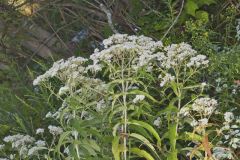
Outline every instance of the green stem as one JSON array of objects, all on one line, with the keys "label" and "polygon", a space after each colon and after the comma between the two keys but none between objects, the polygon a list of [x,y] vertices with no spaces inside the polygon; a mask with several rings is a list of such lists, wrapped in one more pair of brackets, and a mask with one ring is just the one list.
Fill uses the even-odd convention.
[{"label": "green stem", "polygon": [[[75,147],[78,159],[80,159],[80,155],[78,146],[76,143],[75,146],[73,147]],[[74,132],[74,137],[76,141],[78,138],[78,133]],[[74,119],[76,116],[76,112],[74,109],[73,114]]]},{"label": "green stem", "polygon": [[[179,116],[179,112],[177,113],[176,122],[174,128],[174,132],[175,132],[173,137],[172,144],[171,153],[172,151],[172,160],[177,160],[178,158],[177,159],[176,147],[178,134],[179,118],[180,114]],[[179,74],[178,70],[174,73],[176,73],[176,78],[177,88],[177,92],[178,102],[177,107],[179,111],[181,107],[181,90],[179,82]]]},{"label": "green stem", "polygon": [[[129,84],[125,84],[124,81],[122,81],[122,85],[123,99],[123,104],[124,108],[123,115],[124,123],[122,127],[123,131],[122,129],[123,133],[123,137],[124,153],[124,160],[127,160],[127,137],[126,139],[127,131],[127,109],[126,94],[128,86],[127,85]],[[125,68],[124,63],[124,57],[121,64],[121,76],[122,80],[124,80],[125,79],[124,74],[125,69],[123,68]]]},{"label": "green stem", "polygon": [[126,137],[127,131],[127,112],[126,99],[126,95],[123,96],[124,109],[125,107],[124,111],[123,115],[124,113],[124,128],[123,133],[124,133],[123,137],[125,138],[123,138],[124,144],[124,160],[128,159],[127,158],[127,141]]}]

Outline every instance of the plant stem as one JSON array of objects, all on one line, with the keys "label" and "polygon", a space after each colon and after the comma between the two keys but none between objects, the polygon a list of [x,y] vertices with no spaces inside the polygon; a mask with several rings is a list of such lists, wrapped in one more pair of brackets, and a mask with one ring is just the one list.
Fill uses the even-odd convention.
[{"label": "plant stem", "polygon": [[[174,152],[175,157],[173,157],[174,159],[175,160],[179,159],[177,158],[177,154],[175,154],[176,150],[177,138],[178,133],[179,119],[179,115],[180,115],[178,111],[177,115],[175,130],[174,129],[175,133],[174,136],[172,152]],[[176,74],[177,92],[178,102],[177,106],[178,110],[179,111],[181,107],[181,93],[182,95],[179,81],[179,72],[177,69]]]},{"label": "plant stem", "polygon": [[124,111],[124,131],[123,129],[124,136],[123,134],[124,138],[123,141],[124,139],[124,160],[128,159],[127,158],[127,148],[126,150],[127,146],[127,141],[126,137],[127,131],[127,112],[126,99],[126,95],[123,96],[124,108],[125,108]]},{"label": "plant stem", "polygon": [[[75,144],[75,146],[73,147],[75,147],[78,159],[80,159],[79,149],[77,144]],[[76,141],[78,138],[78,133],[74,132],[74,137]],[[74,119],[76,116],[76,112],[74,109],[73,114]]]},{"label": "plant stem", "polygon": [[126,82],[126,86],[125,84],[123,80],[124,80],[124,57],[121,63],[121,72],[122,84],[123,100],[123,104],[124,108],[123,115],[124,123],[122,127],[123,128],[122,132],[123,136],[124,154],[124,160],[127,160],[127,137],[126,139],[127,131],[127,108],[126,95],[127,89],[128,87]]}]

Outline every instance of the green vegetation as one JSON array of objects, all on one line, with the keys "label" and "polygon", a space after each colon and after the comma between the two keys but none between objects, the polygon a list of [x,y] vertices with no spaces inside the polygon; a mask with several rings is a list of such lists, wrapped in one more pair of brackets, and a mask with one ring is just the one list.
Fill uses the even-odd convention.
[{"label": "green vegetation", "polygon": [[125,160],[129,159],[138,160],[144,159],[151,160],[227,160],[231,159],[238,160],[240,156],[240,55],[239,49],[240,33],[240,1],[234,0],[91,0],[0,0],[0,7],[0,160],[16,159],[29,160],[43,159],[52,160],[68,159],[73,160],[85,159],[90,160]]}]

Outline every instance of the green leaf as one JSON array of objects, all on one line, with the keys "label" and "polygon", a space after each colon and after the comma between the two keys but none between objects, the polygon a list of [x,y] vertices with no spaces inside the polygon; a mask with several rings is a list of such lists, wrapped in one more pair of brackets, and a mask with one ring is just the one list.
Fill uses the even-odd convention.
[{"label": "green leaf", "polygon": [[[81,147],[85,148],[88,154],[93,155],[91,156],[95,156],[98,154],[94,151],[96,151],[99,149],[100,151],[100,148],[98,147],[96,147],[97,150],[94,149],[96,148],[92,148],[95,146],[91,146],[93,145],[88,141],[90,140],[83,139],[80,144],[81,144]],[[95,144],[98,146],[96,143]]]},{"label": "green leaf", "polygon": [[177,125],[175,122],[174,124],[170,124],[168,128],[169,128],[168,133],[168,137],[170,141],[170,145],[171,149],[170,152],[167,157],[168,160],[177,160],[177,153],[178,153],[176,149],[177,133]]},{"label": "green leaf", "polygon": [[208,22],[209,20],[209,16],[208,12],[204,11],[197,11],[196,14],[196,18],[201,20],[205,22]]},{"label": "green leaf", "polygon": [[137,139],[141,141],[141,143],[142,141],[144,145],[145,144],[147,146],[154,152],[157,157],[158,155],[155,149],[151,143],[150,143],[148,139],[147,139],[143,136],[139,134],[135,133],[131,133],[129,136]]},{"label": "green leaf", "polygon": [[179,137],[183,140],[197,141],[200,142],[202,141],[202,136],[198,135],[199,134],[188,132],[184,132],[186,133],[182,133],[184,134]]},{"label": "green leaf", "polygon": [[199,7],[197,3],[192,0],[188,0],[185,6],[186,13],[195,17],[195,13],[198,8],[199,10]]},{"label": "green leaf", "polygon": [[56,152],[58,153],[60,159],[60,155],[63,155],[61,151],[61,146],[65,144],[66,143],[70,142],[71,141],[66,141],[64,140],[68,138],[67,137],[72,133],[71,131],[67,131],[67,132],[62,133],[60,137],[57,145],[55,151]]},{"label": "green leaf", "polygon": [[127,123],[134,125],[140,126],[144,128],[150,132],[157,140],[158,141],[158,145],[162,144],[161,143],[161,139],[157,132],[152,126],[147,123],[141,121],[133,120],[131,121],[130,121]]},{"label": "green leaf", "polygon": [[30,109],[36,112],[37,114],[38,112],[35,108],[30,105],[24,100],[21,98],[17,96],[15,97],[24,105]]},{"label": "green leaf", "polygon": [[96,142],[97,141],[91,140],[89,140],[89,143],[92,147],[93,148],[97,151],[100,152],[100,150],[101,150],[99,146]]},{"label": "green leaf", "polygon": [[118,131],[119,126],[123,123],[120,122],[116,124],[115,124],[113,128],[112,134],[114,135],[112,136],[116,136]]},{"label": "green leaf", "polygon": [[[114,109],[109,116],[109,121],[111,122],[112,119],[115,118],[114,115],[125,110],[127,108],[121,105],[116,105],[115,104]],[[129,109],[129,108],[128,107],[128,109]]]},{"label": "green leaf", "polygon": [[178,160],[177,155],[177,150],[173,150],[168,154],[167,159],[168,160]]},{"label": "green leaf", "polygon": [[142,150],[138,148],[131,148],[130,151],[131,152],[139,156],[139,157],[143,157],[147,159],[145,160],[154,160],[154,159],[149,153],[144,150]]},{"label": "green leaf", "polygon": [[141,11],[144,6],[144,5],[142,2],[141,4],[139,0],[130,0],[129,2],[132,7],[130,11],[130,15],[132,15],[134,17],[138,17],[138,16],[141,12]]},{"label": "green leaf", "polygon": [[71,144],[67,147],[69,147],[69,149],[71,157],[74,157],[74,159],[79,159],[76,151],[75,148],[74,144]]},{"label": "green leaf", "polygon": [[90,127],[95,126],[100,124],[99,119],[94,119],[90,121],[88,120],[83,120],[79,118],[76,118],[71,121],[71,125],[76,129],[81,128],[79,129]]},{"label": "green leaf", "polygon": [[[191,89],[200,88],[202,86],[198,84],[199,85],[193,85],[187,86],[183,88],[184,90]],[[199,12],[199,11],[198,10],[198,12]]]},{"label": "green leaf", "polygon": [[133,125],[129,125],[129,130],[139,133],[141,133],[142,136],[143,134],[143,136],[151,141],[153,141],[153,140],[150,134],[148,134],[150,133],[145,130],[147,129],[144,129],[144,128]]},{"label": "green leaf", "polygon": [[195,0],[195,1],[198,5],[200,7],[204,5],[207,5],[216,4],[216,0]]},{"label": "green leaf", "polygon": [[23,119],[21,118],[20,117],[18,114],[14,114],[15,120],[18,125],[26,132],[28,131],[25,124],[24,123]]},{"label": "green leaf", "polygon": [[157,115],[160,115],[165,113],[170,114],[179,112],[178,111],[178,110],[176,106],[173,104],[179,99],[176,97],[172,99],[167,107],[157,113]]},{"label": "green leaf", "polygon": [[170,141],[171,148],[174,149],[175,149],[176,145],[177,135],[177,130],[176,132],[177,125],[175,122],[174,124],[170,124],[169,129],[169,137],[168,137]]},{"label": "green leaf", "polygon": [[119,136],[115,136],[112,142],[112,152],[115,160],[120,160],[120,148],[119,143],[120,137]]},{"label": "green leaf", "polygon": [[0,128],[1,128],[0,132],[0,136],[2,136],[8,133],[11,128],[10,126],[6,125],[0,124]]},{"label": "green leaf", "polygon": [[137,139],[141,141],[142,142],[152,150],[155,152],[156,151],[154,147],[152,145],[150,141],[143,136],[139,134],[135,133],[131,133],[129,136]]},{"label": "green leaf", "polygon": [[177,83],[174,81],[172,81],[171,84],[171,86],[173,90],[177,97],[178,96],[179,96]]}]

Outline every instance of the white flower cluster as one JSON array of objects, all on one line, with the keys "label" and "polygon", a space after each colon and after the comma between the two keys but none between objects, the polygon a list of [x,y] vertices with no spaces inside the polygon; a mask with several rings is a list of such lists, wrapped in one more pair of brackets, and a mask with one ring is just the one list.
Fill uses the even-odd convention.
[{"label": "white flower cluster", "polygon": [[216,92],[220,93],[225,90],[227,89],[228,90],[232,90],[232,95],[237,95],[240,91],[240,81],[238,80],[234,80],[234,84],[230,85],[227,84],[227,79],[220,77],[218,79],[217,77],[215,81],[216,83],[215,88]]},{"label": "white flower cluster", "polygon": [[64,150],[64,153],[68,155],[69,157],[70,153],[69,146],[68,148],[67,146]]},{"label": "white flower cluster", "polygon": [[198,98],[200,99],[196,99],[192,105],[193,106],[187,106],[180,109],[180,114],[184,116],[186,116],[190,115],[190,111],[194,111],[201,115],[202,116],[208,117],[209,116],[215,111],[217,105],[217,101],[215,99],[207,98]]},{"label": "white flower cluster", "polygon": [[39,154],[38,153],[38,149],[40,148],[35,146],[31,148],[30,148],[28,152],[28,156],[31,156]]},{"label": "white flower cluster", "polygon": [[28,135],[24,135],[18,134],[16,135],[8,136],[3,139],[3,141],[8,143],[12,143],[12,148],[16,148],[17,149],[23,147],[21,146],[25,146],[34,142],[35,140],[34,138]]},{"label": "white flower cluster", "polygon": [[236,33],[236,37],[239,42],[240,40],[240,19],[237,19]]},{"label": "white flower cluster", "polygon": [[225,112],[224,117],[224,118],[227,123],[231,123],[234,119],[234,114],[231,112]]},{"label": "white flower cluster", "polygon": [[103,111],[104,109],[105,107],[106,109],[106,105],[104,99],[100,100],[98,103],[97,101],[96,111],[99,112]]},{"label": "white flower cluster", "polygon": [[0,160],[8,160],[10,159],[4,158],[0,158]]},{"label": "white flower cluster", "polygon": [[55,126],[51,125],[49,125],[48,128],[50,133],[54,136],[60,135],[63,131],[64,130],[60,127]]},{"label": "white flower cluster", "polygon": [[33,147],[29,149],[28,153],[28,157],[29,156],[39,155],[38,151],[42,150],[47,149],[46,147],[38,146],[33,146]]},{"label": "white flower cluster", "polygon": [[46,142],[42,140],[39,140],[35,142],[35,144],[36,146],[31,147],[28,151],[28,156],[32,156],[40,154],[37,152],[41,150],[48,149],[44,146],[46,146]]},{"label": "white flower cluster", "polygon": [[[72,95],[81,96],[82,93],[90,99],[94,98],[96,95],[103,94],[108,89],[106,89],[108,86],[105,82],[100,80],[101,79],[94,78],[90,78],[86,77],[83,79],[81,79],[81,83],[83,84],[81,88],[76,90],[72,93]],[[61,107],[57,110],[52,112],[48,112],[45,117],[48,118],[59,119],[61,115],[65,121],[68,122],[73,118],[73,115],[70,108],[70,110],[68,110],[69,104],[64,100]],[[99,112],[103,111],[106,106],[107,106],[106,102],[102,99],[101,101],[97,102],[96,111]],[[92,119],[91,118],[90,114],[89,116],[85,117],[85,118],[90,119]],[[97,92],[92,92],[93,90]],[[87,96],[86,93],[86,92],[88,92]]]},{"label": "white flower cluster", "polygon": [[157,58],[159,62],[160,60],[160,66],[163,68],[168,69],[178,67],[187,64],[187,67],[195,67],[206,66],[208,63],[207,57],[204,55],[196,55],[197,52],[188,44],[183,42],[184,43],[176,44],[172,44],[168,46],[165,47],[163,52],[158,52],[157,54]]},{"label": "white flower cluster", "polygon": [[214,147],[213,150],[213,157],[218,160],[224,160],[228,159],[229,160],[234,159],[232,151],[227,148],[221,147]]},{"label": "white flower cluster", "polygon": [[198,98],[200,99],[196,99],[192,106],[192,110],[197,112],[200,113],[206,117],[212,114],[216,108],[217,104],[217,101],[215,99],[207,98]]},{"label": "white flower cluster", "polygon": [[183,62],[192,57],[196,54],[196,51],[192,49],[192,48],[189,44],[183,43],[179,43],[181,44],[172,44],[164,48],[164,52],[159,52],[158,59],[161,63],[161,67],[166,68],[168,69],[173,67],[182,65]]},{"label": "white flower cluster", "polygon": [[203,66],[208,65],[209,61],[205,55],[197,55],[197,56],[190,58],[190,62],[188,63],[187,64],[188,67],[190,67],[194,66],[198,68],[198,66],[199,68],[202,64]]},{"label": "white flower cluster", "polygon": [[172,75],[168,73],[162,78],[161,75],[159,75],[159,79],[160,77],[162,80],[160,84],[161,88],[162,87],[166,84],[172,81],[174,81],[175,77],[176,76],[172,76]]},{"label": "white flower cluster", "polygon": [[129,36],[126,34],[116,34],[103,41],[103,42],[105,49],[101,51],[100,52],[97,48],[94,53],[89,58],[93,61],[93,65],[91,65],[91,69],[95,71],[101,70],[102,64],[101,65],[102,62],[109,63],[113,63],[122,58],[122,59],[126,59],[127,58],[132,59],[131,61],[131,65],[133,69],[137,70],[138,68],[143,66],[149,63],[152,59],[157,57],[153,54],[158,50],[156,49],[161,49],[163,46],[161,41],[156,42],[151,38],[143,36]]},{"label": "white flower cluster", "polygon": [[39,140],[35,142],[36,146],[41,147],[46,146],[46,142],[42,140]]},{"label": "white flower cluster", "polygon": [[[67,105],[66,101],[63,101],[62,106],[60,108],[59,107],[57,111],[53,112],[48,112],[45,116],[45,118],[48,118],[59,119],[62,112],[62,111],[68,107],[68,103]],[[66,119],[70,120],[72,118],[70,114],[71,113],[65,112],[63,114],[64,119]]]},{"label": "white flower cluster", "polygon": [[[28,135],[24,135],[18,134],[16,135],[8,136],[3,139],[4,142],[13,144],[12,145],[12,151],[17,151],[22,160],[30,157],[39,156],[39,151],[45,150],[49,149],[46,147],[47,145],[46,141],[42,140],[37,140],[36,142],[35,138],[32,137]],[[50,133],[54,136],[60,135],[63,131],[63,129],[59,127],[51,125],[50,124],[48,128]],[[44,130],[43,128],[39,128],[36,130],[36,134],[39,135],[39,134],[43,135],[44,134]],[[56,140],[54,137],[51,143],[55,143],[54,141]],[[6,145],[0,145],[0,147],[4,147]]]},{"label": "white flower cluster", "polygon": [[61,87],[58,92],[58,95],[62,96],[63,95],[69,92],[70,91],[70,87],[67,85],[62,87]]},{"label": "white flower cluster", "polygon": [[167,69],[178,66],[184,64],[183,62],[187,61],[187,67],[198,67],[207,65],[209,61],[205,55],[196,55],[196,51],[192,49],[192,48],[189,44],[183,43],[178,44],[174,44],[164,47],[161,41],[155,41],[148,37],[142,36],[129,36],[126,34],[116,34],[103,41],[105,49],[101,51],[97,50],[92,54],[90,58],[93,62],[92,67],[96,66],[95,71],[101,70],[101,61],[109,63],[115,62],[115,58],[119,59],[120,58],[125,58],[130,56],[132,59],[131,63],[133,69],[137,70],[139,67],[146,66],[146,64],[150,72],[153,65],[151,61],[153,60],[157,61],[160,66]]},{"label": "white flower cluster", "polygon": [[160,127],[161,122],[161,118],[159,116],[155,121],[154,119],[153,125],[158,126],[156,127]]},{"label": "white flower cluster", "polygon": [[[136,35],[129,36],[126,34],[115,34],[113,35],[107,39],[106,38],[103,42],[104,47],[106,48],[110,48],[112,46],[120,44],[124,44],[125,43],[130,45],[126,45],[126,48],[130,48],[127,46],[132,46],[129,44],[134,44],[136,45],[143,46],[150,50],[153,49],[157,48],[155,47],[159,47],[161,48],[163,46],[161,41],[157,42],[159,43],[154,43],[153,39],[152,38],[141,35],[142,36],[134,36]],[[132,42],[134,43],[131,43]]]},{"label": "white flower cluster", "polygon": [[224,115],[225,122],[223,123],[224,125],[220,130],[223,135],[223,140],[219,143],[222,145],[228,146],[234,149],[236,149],[240,148],[240,117],[235,117],[233,113],[231,112],[226,112]]},{"label": "white flower cluster", "polygon": [[[197,52],[188,44],[184,43],[176,44],[172,44],[168,46],[163,46],[162,41],[154,41],[152,38],[143,36],[136,36],[134,35],[130,36],[126,34],[115,34],[108,38],[103,41],[104,49],[100,51],[99,49],[95,49],[94,53],[90,57],[90,59],[86,59],[81,57],[72,57],[66,60],[67,61],[62,60],[56,61],[53,65],[45,74],[41,75],[34,80],[33,84],[38,85],[43,82],[52,77],[57,77],[66,84],[62,87],[61,87],[58,94],[61,96],[67,93],[73,89],[77,85],[81,82],[87,80],[85,74],[91,72],[95,74],[96,72],[101,71],[103,67],[107,64],[107,68],[111,69],[111,66],[126,65],[131,68],[130,72],[135,72],[142,68],[146,68],[147,73],[153,70],[159,70],[159,66],[160,67],[166,70],[171,68],[184,66],[189,67],[198,67],[207,65],[208,63],[207,57],[204,55],[196,55]],[[161,86],[174,79],[174,75],[167,73],[163,79]],[[93,62],[87,66],[85,65],[88,60]]]},{"label": "white flower cluster", "polygon": [[90,120],[94,119],[95,117],[88,111],[82,111],[81,114],[81,119]]},{"label": "white flower cluster", "polygon": [[192,118],[191,126],[195,127],[198,126],[207,126],[209,118],[213,114],[216,109],[218,103],[217,102],[215,99],[207,98],[198,98],[200,99],[196,99],[192,105],[181,108],[179,112],[181,116],[190,118],[191,120]]},{"label": "white flower cluster", "polygon": [[70,57],[65,61],[62,59],[54,63],[52,67],[42,75],[38,76],[33,82],[33,85],[39,85],[43,82],[47,81],[50,78],[58,76],[60,79],[64,81],[71,80],[71,78],[76,77],[81,74],[85,71],[85,67],[81,66],[87,61],[87,59],[80,57]]},{"label": "white flower cluster", "polygon": [[5,145],[4,144],[0,144],[0,151],[4,149]]},{"label": "white flower cluster", "polygon": [[39,128],[36,130],[36,134],[43,134],[44,133],[44,129],[43,128]]},{"label": "white flower cluster", "polygon": [[36,140],[32,137],[28,135],[24,135],[18,134],[16,135],[8,136],[3,139],[3,141],[7,143],[11,143],[12,145],[12,149],[16,150],[18,151],[20,156],[24,158],[26,157],[31,146],[35,141]]},{"label": "white flower cluster", "polygon": [[135,95],[137,96],[133,99],[133,103],[136,103],[145,99],[145,96],[143,95]]}]

